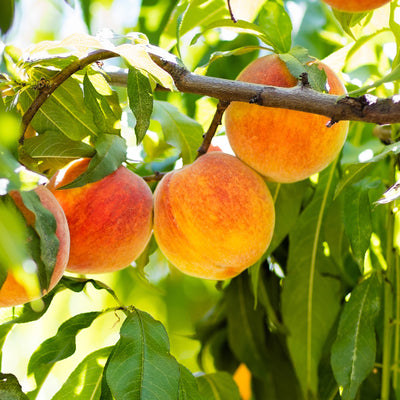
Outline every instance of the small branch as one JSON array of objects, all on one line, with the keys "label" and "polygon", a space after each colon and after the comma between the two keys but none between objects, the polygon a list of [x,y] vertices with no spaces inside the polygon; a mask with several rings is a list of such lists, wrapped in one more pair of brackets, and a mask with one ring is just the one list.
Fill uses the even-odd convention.
[{"label": "small branch", "polygon": [[44,82],[40,81],[36,88],[39,92],[39,94],[25,113],[22,118],[22,133],[20,139],[20,143],[22,144],[24,140],[26,130],[36,113],[43,104],[52,93],[65,81],[76,72],[97,61],[111,58],[119,56],[118,54],[107,50],[97,50],[92,52],[85,57],[77,60],[73,62],[62,70],[50,81]]},{"label": "small branch", "polygon": [[233,12],[231,5],[231,1],[229,0],[227,0],[227,3],[231,19],[235,24],[237,21],[237,20],[234,15]]},{"label": "small branch", "polygon": [[223,113],[224,113],[230,102],[220,101],[217,106],[217,108],[212,121],[209,128],[204,136],[203,141],[197,152],[197,158],[201,156],[207,152],[213,138],[219,125],[221,125]]}]

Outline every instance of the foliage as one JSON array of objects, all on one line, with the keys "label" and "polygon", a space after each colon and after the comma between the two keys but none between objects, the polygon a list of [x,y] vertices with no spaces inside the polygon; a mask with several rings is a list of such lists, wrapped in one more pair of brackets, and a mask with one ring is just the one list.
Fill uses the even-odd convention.
[{"label": "foliage", "polygon": [[[108,276],[84,277],[66,275],[55,289],[38,301],[10,310],[1,310],[0,343],[3,347],[0,390],[2,399],[76,398],[81,399],[240,399],[239,392],[232,375],[242,362],[251,370],[253,399],[364,399],[400,400],[400,262],[400,214],[398,210],[399,124],[376,127],[372,124],[351,121],[348,137],[340,157],[321,173],[301,182],[289,184],[268,183],[276,205],[276,228],[270,248],[256,264],[231,281],[216,283],[184,276],[166,262],[153,239],[135,264]],[[140,176],[154,176],[193,162],[218,105],[214,98],[177,91],[172,77],[151,57],[155,53],[200,75],[233,79],[252,59],[271,51],[277,52],[293,74],[308,72],[313,89],[325,91],[325,75],[307,63],[315,56],[343,75],[349,93],[390,97],[399,93],[400,30],[396,16],[399,6],[396,0],[376,11],[355,15],[334,11],[320,1],[306,0],[291,1],[275,0],[231,1],[232,15],[225,0],[142,1],[136,26],[128,30],[91,35],[96,7],[110,7],[111,2],[96,0],[57,1],[64,12],[80,7],[88,32],[35,43],[21,50],[8,41],[7,33],[23,2],[9,0],[0,20],[2,39],[0,131],[0,271],[21,271],[33,255],[26,250],[24,224],[5,196],[10,190],[31,188],[76,158],[92,157],[89,169],[69,186],[80,186],[103,178],[124,163]],[[39,108],[21,138],[21,117],[62,71],[94,51],[113,53],[113,60],[88,63],[62,82]],[[35,197],[24,196],[31,209],[38,210],[38,239],[44,243],[55,236]],[[26,359],[25,369],[9,367],[10,355]],[[51,260],[45,259],[41,279],[44,287],[51,273]],[[213,141],[227,150],[223,126]],[[37,326],[45,327],[40,343],[31,340]],[[110,66],[117,67],[125,82],[118,81]],[[51,388],[52,375],[61,377],[56,389]],[[149,179],[152,190],[157,183]]]}]

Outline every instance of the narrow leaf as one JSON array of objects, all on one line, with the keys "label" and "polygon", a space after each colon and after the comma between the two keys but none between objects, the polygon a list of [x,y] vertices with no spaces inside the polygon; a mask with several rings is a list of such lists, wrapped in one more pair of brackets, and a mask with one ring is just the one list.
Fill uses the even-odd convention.
[{"label": "narrow leaf", "polygon": [[101,312],[94,311],[76,315],[63,323],[58,329],[56,335],[44,341],[36,350],[32,355],[29,361],[28,368],[28,374],[34,374],[36,382],[39,387],[55,363],[72,355],[76,349],[76,335],[83,329],[88,328],[97,317],[103,313]]},{"label": "narrow leaf", "polygon": [[150,119],[153,108],[153,98],[151,86],[148,78],[139,71],[131,68],[128,73],[127,90],[129,101],[129,105],[136,119],[135,131],[137,144],[140,144],[145,136],[150,123]]},{"label": "narrow leaf", "polygon": [[265,316],[260,307],[254,310],[254,299],[250,287],[250,282],[248,274],[244,273],[232,280],[226,291],[225,297],[228,322],[228,338],[230,346],[237,359],[245,363],[252,372],[261,379],[268,374],[268,361],[266,356],[267,352],[265,340]]},{"label": "narrow leaf", "polygon": [[359,386],[363,381],[372,371],[374,367],[376,352],[375,321],[380,311],[381,299],[381,286],[377,274],[373,274],[370,278],[362,282],[352,290],[350,299],[345,305],[342,313],[340,319],[337,337],[332,347],[331,362],[333,371],[338,384],[343,387],[342,400],[352,400],[356,397]]},{"label": "narrow leaf", "polygon": [[100,132],[105,133],[109,133],[118,134],[120,130],[116,128],[116,123],[120,120],[121,114],[119,109],[117,113],[112,109],[107,100],[107,97],[97,91],[87,74],[85,74],[83,82],[84,94],[84,101],[88,108],[92,111],[93,117],[94,122],[98,128]]},{"label": "narrow leaf", "polygon": [[191,45],[195,44],[199,38],[209,31],[218,28],[226,28],[231,30],[237,33],[248,33],[256,36],[257,37],[268,46],[272,48],[274,47],[273,43],[270,38],[267,32],[262,28],[254,23],[249,22],[245,21],[239,20],[235,22],[230,19],[221,19],[213,22],[208,25],[199,33],[194,36],[191,42]]},{"label": "narrow leaf", "polygon": [[180,376],[179,389],[178,400],[201,400],[199,391],[196,380],[192,373],[188,369],[182,365],[179,365],[180,369]]},{"label": "narrow leaf", "polygon": [[[37,132],[42,133],[49,131],[60,131],[66,136],[73,140],[80,140],[88,136],[97,136],[99,131],[93,120],[93,116],[90,110],[86,106],[84,102],[82,90],[78,83],[73,78],[69,78],[53,92],[51,96],[46,100],[35,115],[32,121],[32,126]],[[28,109],[37,96],[38,91],[32,88],[21,91],[19,98],[21,107],[24,112]],[[55,74],[43,68],[35,68],[34,79],[39,82],[42,78],[50,81]]]},{"label": "narrow leaf", "polygon": [[127,317],[120,331],[120,338],[110,358],[106,371],[106,377],[109,388],[116,400],[129,400],[133,399],[150,400],[176,400],[179,392],[180,371],[179,365],[169,352],[169,342],[167,334],[162,324],[154,319],[148,314],[137,309]]},{"label": "narrow leaf", "polygon": [[167,143],[179,149],[183,159],[183,163],[186,164],[193,162],[197,154],[197,150],[201,144],[202,140],[203,129],[199,123],[183,114],[175,107],[168,102],[160,101],[155,101],[152,119],[157,120],[161,125]]},{"label": "narrow leaf", "polygon": [[343,205],[344,211],[343,219],[345,231],[350,241],[353,254],[356,259],[361,266],[363,265],[365,253],[369,247],[372,232],[371,209],[368,193],[368,189],[363,185],[353,185],[346,188],[344,195],[344,201]]},{"label": "narrow leaf", "polygon": [[101,384],[105,362],[110,354],[112,347],[107,347],[98,350],[88,355],[84,359],[71,374],[62,386],[60,390],[55,394],[52,400],[68,400],[72,399],[79,400],[85,400],[89,399],[94,400],[99,400],[101,392]]},{"label": "narrow leaf", "polygon": [[114,51],[122,56],[128,64],[129,66],[146,72],[158,83],[164,87],[170,89],[170,90],[174,89],[174,83],[172,77],[164,70],[155,63],[152,59],[147,51],[146,47],[140,44],[135,45],[131,44],[123,44],[113,49]]},{"label": "narrow leaf", "polygon": [[179,28],[178,32],[180,38],[194,28],[203,27],[218,19],[228,16],[228,12],[225,0],[194,0],[189,2],[189,4],[184,13],[181,19],[181,23],[179,24]]},{"label": "narrow leaf", "polygon": [[103,134],[96,140],[95,145],[96,154],[91,160],[86,171],[72,182],[62,187],[62,189],[68,189],[82,186],[99,180],[110,174],[120,167],[122,163],[126,158],[126,143],[124,139],[119,136],[110,134]]},{"label": "narrow leaf", "polygon": [[72,355],[76,349],[76,335],[83,329],[88,328],[97,317],[103,313],[101,312],[89,312],[76,315],[65,322],[60,326],[55,336],[52,337],[44,341],[32,355],[28,364],[28,374],[34,374],[35,380],[37,385],[35,393],[39,390],[49,372],[55,363]]},{"label": "narrow leaf", "polygon": [[240,400],[240,394],[238,388],[231,375],[225,372],[219,372],[198,376],[197,381],[200,393],[202,399],[211,400]]},{"label": "narrow leaf", "polygon": [[335,17],[340,24],[344,31],[351,37],[356,40],[356,39],[351,29],[352,28],[361,22],[368,14],[368,12],[359,13],[355,13],[343,12],[333,8],[332,10]]},{"label": "narrow leaf", "polygon": [[95,153],[94,148],[84,142],[72,140],[61,133],[57,131],[49,131],[41,135],[30,138],[25,140],[23,147],[30,157],[35,158],[68,158],[66,159],[77,158],[92,157]]},{"label": "narrow leaf", "polygon": [[56,235],[57,223],[53,213],[43,206],[36,192],[32,190],[33,191],[21,191],[20,193],[24,204],[35,216],[34,230],[37,234],[39,239],[40,253],[40,260],[35,260],[37,264],[39,281],[42,290],[48,289],[55,266],[59,249],[59,240]]},{"label": "narrow leaf", "polygon": [[298,216],[299,216],[305,191],[308,186],[307,180],[292,184],[280,184],[268,182],[268,186],[274,199],[276,222],[273,237],[270,245],[268,249],[269,254],[274,251],[281,242],[287,235],[295,223]]},{"label": "narrow leaf", "polygon": [[11,28],[14,19],[15,9],[15,5],[14,0],[2,0],[2,6],[0,16],[0,30],[3,35]]},{"label": "narrow leaf", "polygon": [[333,263],[323,252],[321,232],[325,212],[332,199],[335,180],[335,162],[320,175],[317,189],[312,201],[303,212],[289,235],[289,257],[282,295],[282,309],[283,321],[289,331],[287,342],[291,358],[306,399],[316,397],[318,390],[318,367],[326,339],[339,311],[340,303],[340,285],[337,279],[332,278]]},{"label": "narrow leaf", "polygon": [[373,167],[375,165],[372,163],[358,163],[356,164],[349,164],[344,168],[342,177],[339,181],[336,187],[334,198],[337,198],[344,189],[348,186],[359,181],[367,175]]},{"label": "narrow leaf", "polygon": [[279,53],[285,53],[289,51],[291,47],[292,24],[289,16],[283,6],[283,5],[276,1],[268,1],[261,10],[259,14],[259,24],[263,29],[274,49]]}]

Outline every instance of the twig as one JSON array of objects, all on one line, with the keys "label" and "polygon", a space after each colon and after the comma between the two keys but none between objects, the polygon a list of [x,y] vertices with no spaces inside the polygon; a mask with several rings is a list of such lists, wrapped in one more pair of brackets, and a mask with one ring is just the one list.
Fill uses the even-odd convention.
[{"label": "twig", "polygon": [[234,15],[233,12],[231,5],[231,1],[229,0],[227,0],[228,7],[231,19],[235,24],[237,21],[237,20]]},{"label": "twig", "polygon": [[197,158],[206,153],[207,153],[209,147],[218,127],[221,123],[223,114],[228,106],[230,102],[219,101],[217,108],[212,121],[207,131],[204,136],[203,141],[197,152]]},{"label": "twig", "polygon": [[111,58],[119,56],[118,54],[107,50],[97,50],[90,53],[84,58],[76,60],[59,72],[52,80],[36,88],[39,90],[39,94],[25,113],[22,118],[22,133],[19,141],[22,144],[24,140],[26,129],[36,113],[43,104],[52,93],[65,81],[76,72],[97,61]]}]

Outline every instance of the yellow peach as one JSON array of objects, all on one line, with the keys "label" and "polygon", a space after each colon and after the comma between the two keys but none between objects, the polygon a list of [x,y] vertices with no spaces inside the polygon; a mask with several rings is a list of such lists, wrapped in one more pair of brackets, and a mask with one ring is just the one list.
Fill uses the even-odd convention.
[{"label": "yellow peach", "polygon": [[390,2],[390,0],[321,0],[329,5],[339,10],[347,12],[362,12],[372,10],[380,7]]},{"label": "yellow peach", "polygon": [[267,249],[273,233],[275,217],[273,201],[264,180],[257,173],[233,156],[218,151],[208,153],[198,158],[194,163],[168,173],[158,185],[154,194],[154,234],[160,249],[172,264],[184,273],[201,278],[221,280],[234,277],[257,261]]},{"label": "yellow peach", "polygon": [[51,178],[47,186],[54,194],[64,211],[67,218],[71,236],[71,248],[67,271],[85,274],[110,272],[126,267],[140,255],[146,246],[151,236],[152,230],[152,193],[149,187],[143,179],[122,165],[116,171],[100,180],[77,188],[65,189],[60,188],[72,181],[87,169],[90,159],[82,159],[68,165],[65,169],[58,172]]},{"label": "yellow peach", "polygon": [[[66,218],[62,209],[56,199],[50,191],[43,186],[38,186],[34,190],[39,197],[42,205],[54,215],[56,222],[56,235],[59,241],[59,246],[55,266],[51,278],[48,290],[43,293],[44,294],[52,289],[59,281],[63,275],[69,258],[70,240],[70,236]],[[36,299],[21,283],[17,281],[12,272],[9,272],[0,290],[0,307],[9,307],[23,304]],[[11,190],[10,194],[15,204],[24,217],[28,226],[33,226],[35,222],[35,214],[24,205],[20,192]]]},{"label": "yellow peach", "polygon": [[[348,129],[348,121],[342,121],[328,128],[326,125],[330,119],[323,116],[292,110],[264,107],[258,105],[238,102],[233,102],[228,107],[225,114],[226,133],[230,144],[236,156],[268,179],[276,182],[289,183],[302,180],[322,170],[335,159],[341,150],[346,138]],[[260,84],[282,87],[294,87],[297,83],[297,79],[292,76],[285,64],[276,54],[262,57],[249,64],[239,75],[238,80]],[[339,95],[345,93],[345,89],[336,74],[328,67],[320,63],[320,68],[324,68],[330,89],[329,93]]]}]

